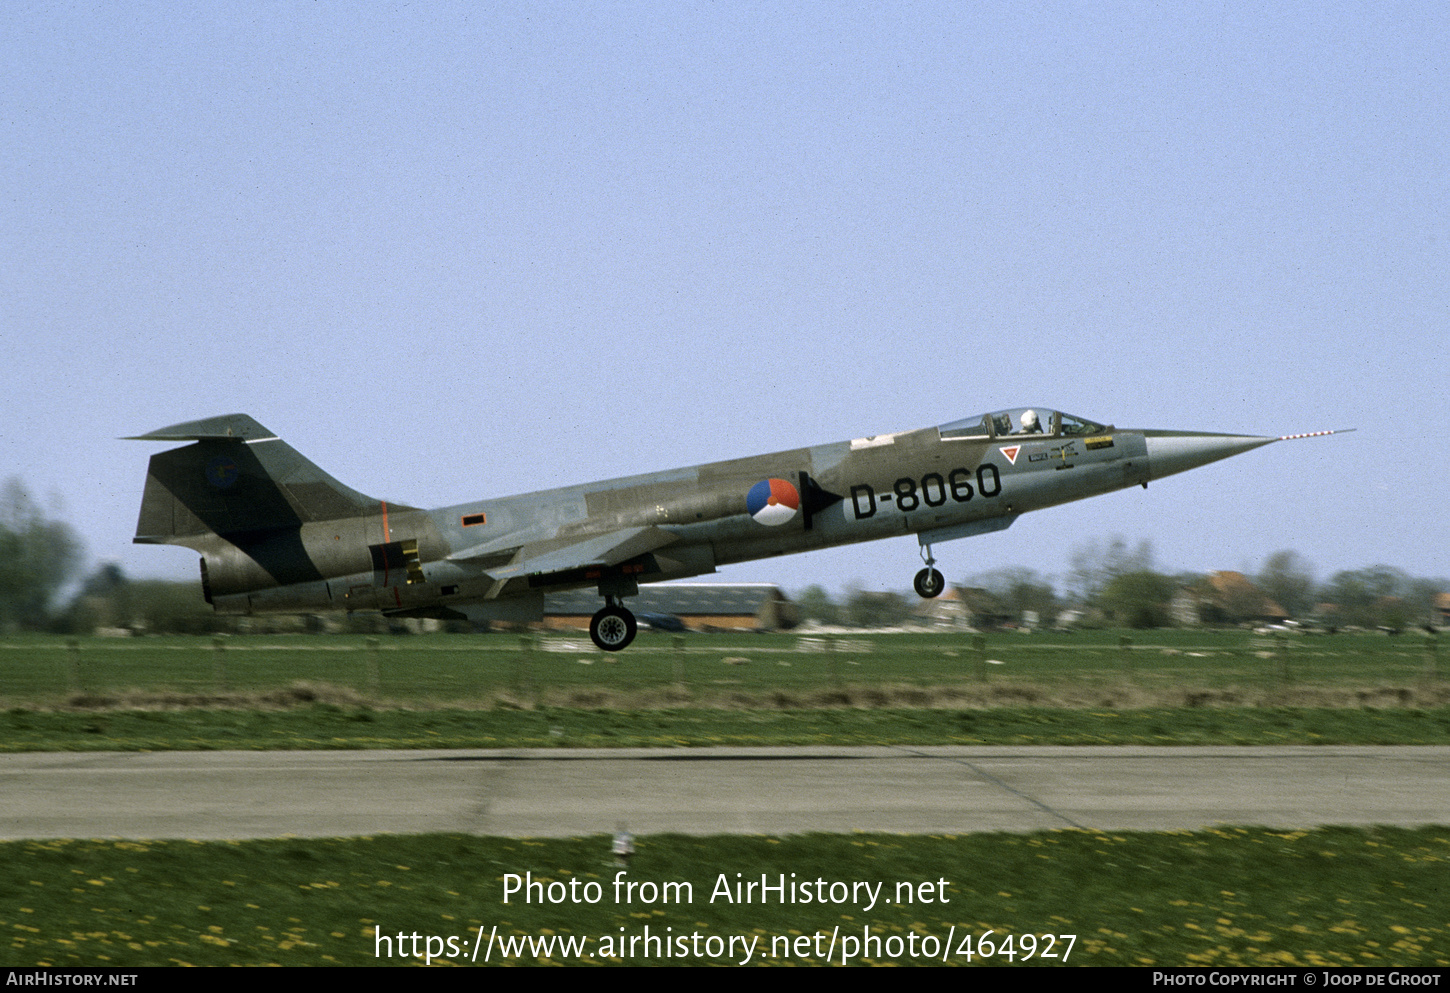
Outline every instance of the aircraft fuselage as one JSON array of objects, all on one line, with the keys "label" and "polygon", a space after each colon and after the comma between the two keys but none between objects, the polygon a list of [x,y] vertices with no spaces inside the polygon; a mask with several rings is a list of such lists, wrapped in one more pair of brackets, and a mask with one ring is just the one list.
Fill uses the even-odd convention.
[{"label": "aircraft fuselage", "polygon": [[373,500],[338,483],[245,414],[190,422],[141,436],[142,440],[188,440],[196,443],[153,456],[135,541],[184,545],[201,551],[206,596],[220,612],[379,610],[392,615],[526,621],[542,618],[545,592],[593,586],[606,601],[594,639],[605,649],[623,648],[634,636],[634,620],[618,601],[637,592],[638,584],[701,575],[731,563],[915,533],[929,565],[917,577],[918,593],[934,597],[943,585],[929,552],[935,543],[1006,528],[1023,513],[1137,485],[1277,440],[1267,437],[1117,429],[1041,408],[1020,408],[934,427],[427,510]]}]

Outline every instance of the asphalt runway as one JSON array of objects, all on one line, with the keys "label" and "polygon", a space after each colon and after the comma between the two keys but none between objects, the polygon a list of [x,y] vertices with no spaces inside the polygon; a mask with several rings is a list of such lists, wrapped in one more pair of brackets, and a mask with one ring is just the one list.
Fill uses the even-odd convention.
[{"label": "asphalt runway", "polygon": [[1197,829],[1219,824],[1304,828],[1328,824],[1409,826],[1450,823],[1450,747],[954,747],[950,746],[568,750],[78,753],[0,755],[0,838],[100,837],[221,839],[440,832],[549,837],[608,833],[625,824],[634,833],[743,834],[874,831],[929,834],[1076,828],[1127,830]]}]

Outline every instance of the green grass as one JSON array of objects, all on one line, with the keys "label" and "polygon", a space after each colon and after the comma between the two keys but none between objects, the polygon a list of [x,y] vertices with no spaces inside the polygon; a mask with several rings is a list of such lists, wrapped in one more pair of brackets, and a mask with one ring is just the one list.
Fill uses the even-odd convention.
[{"label": "green grass", "polygon": [[1047,633],[1030,635],[870,634],[811,639],[793,635],[645,635],[625,654],[594,652],[582,635],[403,636],[380,639],[340,636],[110,639],[12,638],[0,644],[0,750],[696,746],[719,744],[1443,744],[1450,740],[1450,682],[1439,680],[1422,636],[1347,635],[1295,638],[1279,644],[1238,631],[1159,631],[1133,635],[1126,649],[1118,632]]},{"label": "green grass", "polygon": [[1418,686],[1429,678],[1431,654],[1419,633],[1392,638],[1367,634],[1287,638],[1278,643],[1240,631],[1165,630],[1132,634],[1130,648],[1119,647],[1119,632],[970,635],[860,633],[827,640],[788,634],[643,634],[628,651],[610,656],[592,649],[585,636],[433,635],[368,639],[346,636],[249,636],[213,641],[207,638],[79,639],[73,649],[60,637],[22,637],[0,641],[0,699],[10,705],[57,702],[76,694],[105,695],[137,690],[199,694],[268,692],[311,681],[346,687],[372,699],[405,702],[474,700],[500,694],[642,693],[684,686],[695,695],[819,692],[848,685],[1033,687],[1057,692],[1129,685],[1148,695],[1182,690],[1261,692],[1295,687]]},{"label": "green grass", "polygon": [[[973,964],[1003,963],[1007,935],[1020,965],[1027,935],[1075,935],[1066,964],[1135,966],[1324,965],[1450,965],[1450,939],[1442,887],[1450,866],[1450,829],[1294,830],[1237,829],[1172,833],[1062,832],[933,837],[810,835],[781,838],[655,836],[640,839],[626,881],[691,883],[692,901],[616,902],[608,837],[539,841],[443,836],[226,843],[82,841],[11,842],[0,845],[0,963],[15,966],[222,964],[340,965],[411,964],[398,956],[397,933],[454,937],[457,956],[441,941],[442,964],[466,964],[479,929],[495,938],[492,963],[534,964],[536,955],[501,957],[497,938],[582,938],[585,955],[552,954],[552,965],[620,961],[649,961],[638,938],[651,935],[757,938],[757,964],[819,964],[834,932],[835,960],[868,933],[882,940],[858,961],[969,964],[961,939],[973,935]],[[710,902],[720,878],[733,885],[738,878],[880,884],[889,898],[901,882],[932,901],[865,906],[866,896],[840,903]],[[512,873],[543,883],[577,881],[580,902],[547,903],[504,902],[505,875]],[[935,958],[909,956],[911,936],[936,941]],[[999,955],[983,960],[976,941],[988,930]],[[393,957],[376,957],[378,931],[393,938]],[[598,903],[584,903],[587,883],[600,883]]]},{"label": "green grass", "polygon": [[[397,932],[456,939],[435,945],[443,964],[459,964],[479,934],[498,939],[585,939],[584,958],[553,951],[553,964],[645,961],[643,936],[757,939],[756,964],[817,964],[834,934],[837,960],[867,933],[881,940],[857,961],[912,962],[910,941],[934,943],[934,961],[967,965],[963,936],[972,935],[973,964],[1000,963],[1007,935],[1019,964],[1031,936],[1073,935],[1068,965],[1448,965],[1444,897],[1450,829],[1219,830],[1195,833],[1117,834],[1082,832],[953,836],[643,837],[627,879],[693,884],[691,904],[616,904],[608,838],[536,841],[447,836],[235,842],[43,841],[0,843],[0,964],[19,965],[412,964],[397,949]],[[365,638],[269,637],[229,639],[219,651],[209,639],[65,640],[30,637],[0,641],[0,749],[341,748],[766,744],[1252,744],[1325,743],[1443,744],[1450,739],[1450,695],[1430,673],[1422,640],[1361,635],[1296,640],[1283,650],[1236,631],[1139,634],[1126,652],[1113,632],[988,636],[981,651],[968,636],[910,635],[842,637],[830,652],[791,636],[645,636],[627,653],[609,658],[582,645],[565,651],[522,650],[516,635]],[[735,877],[882,883],[884,887],[947,880],[946,900],[906,905],[710,903],[716,881]],[[503,904],[505,874],[603,885],[598,904]],[[394,957],[376,958],[378,932],[393,937]],[[986,931],[999,956],[984,961],[977,941]]]},{"label": "green grass", "polygon": [[284,710],[221,709],[69,711],[12,710],[0,714],[0,751],[141,751],[215,749],[514,748],[525,747],[691,747],[725,745],[1119,745],[1450,744],[1450,709],[1249,708],[1096,710],[1051,708],[731,710],[727,709],[601,710],[546,708],[531,710],[380,710],[323,705]]}]

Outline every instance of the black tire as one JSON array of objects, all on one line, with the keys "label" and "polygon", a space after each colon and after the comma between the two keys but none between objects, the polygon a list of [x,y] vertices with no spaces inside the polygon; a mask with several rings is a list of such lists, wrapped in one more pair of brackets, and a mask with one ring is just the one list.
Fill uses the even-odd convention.
[{"label": "black tire", "polygon": [[919,596],[925,599],[931,599],[937,597],[944,591],[945,583],[943,573],[933,568],[926,568],[917,573],[914,580],[914,587]]},{"label": "black tire", "polygon": [[632,612],[621,606],[607,606],[594,614],[591,620],[589,630],[591,639],[598,648],[607,652],[619,651],[631,644],[637,633],[637,622]]}]

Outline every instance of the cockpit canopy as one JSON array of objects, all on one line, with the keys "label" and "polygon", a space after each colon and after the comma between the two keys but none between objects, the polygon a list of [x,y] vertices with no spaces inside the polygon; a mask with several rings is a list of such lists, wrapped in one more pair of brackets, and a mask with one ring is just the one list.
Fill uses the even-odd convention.
[{"label": "cockpit canopy", "polygon": [[942,439],[995,438],[1014,436],[1041,435],[1045,437],[1064,436],[1070,437],[1094,434],[1110,430],[1110,427],[1065,413],[1040,407],[1010,409],[952,422],[938,427]]}]

